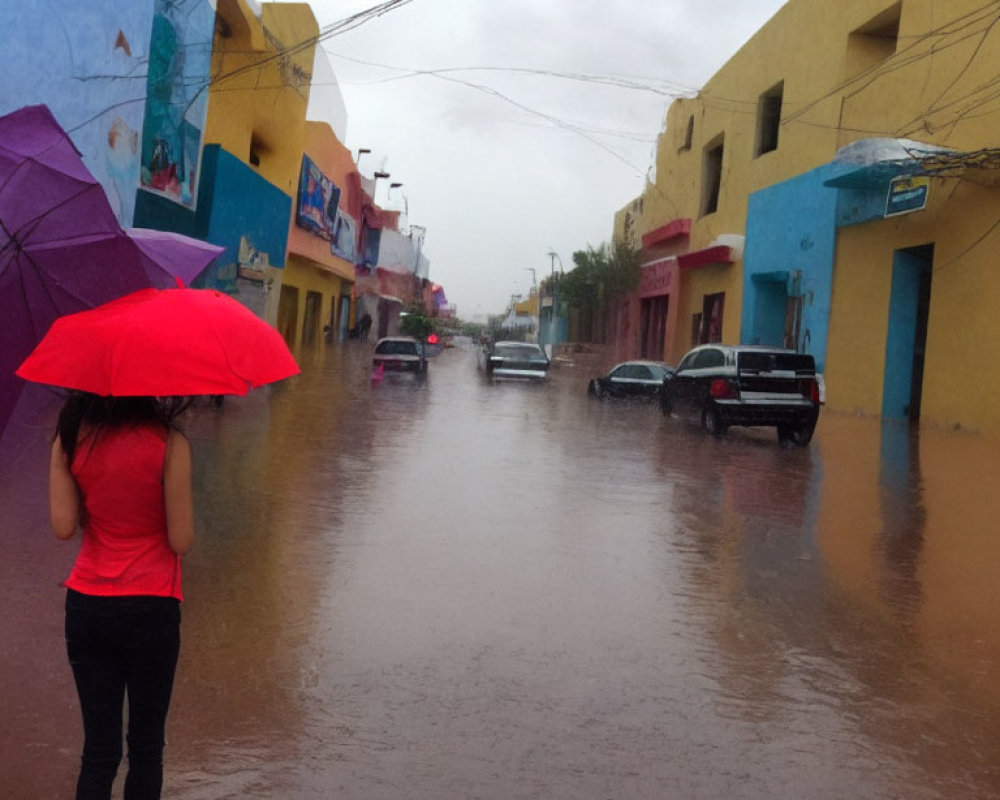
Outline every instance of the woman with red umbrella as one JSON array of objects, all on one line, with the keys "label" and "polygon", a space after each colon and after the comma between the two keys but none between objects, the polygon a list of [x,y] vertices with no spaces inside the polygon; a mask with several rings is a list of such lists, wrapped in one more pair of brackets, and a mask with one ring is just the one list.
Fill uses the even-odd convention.
[{"label": "woman with red umbrella", "polygon": [[61,411],[50,459],[50,504],[52,524],[57,538],[70,539],[81,526],[84,540],[66,584],[66,644],[82,711],[85,739],[76,795],[77,800],[108,800],[122,754],[122,715],[124,696],[128,693],[128,772],[123,793],[126,800],[157,800],[162,788],[164,731],[180,644],[181,558],[190,548],[194,540],[190,446],[158,399],[150,397],[105,397],[73,391]]},{"label": "woman with red umbrella", "polygon": [[82,526],[84,539],[66,585],[66,642],[83,715],[85,740],[76,800],[108,800],[122,754],[122,715],[125,692],[128,696],[128,771],[124,791],[125,800],[157,800],[162,792],[164,730],[178,656],[181,591],[181,561],[194,539],[190,446],[173,424],[177,405],[157,398],[248,393],[250,389],[295,375],[300,369],[278,332],[234,299],[213,291],[178,288],[174,290],[142,290],[86,311],[58,318],[17,372],[20,377],[73,390],[60,413],[50,458],[50,503],[53,528],[60,539],[70,539]]}]

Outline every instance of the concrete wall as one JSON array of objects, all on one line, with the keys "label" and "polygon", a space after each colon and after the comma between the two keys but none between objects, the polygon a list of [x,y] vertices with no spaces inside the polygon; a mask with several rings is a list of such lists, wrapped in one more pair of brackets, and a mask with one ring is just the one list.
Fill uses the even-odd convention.
[{"label": "concrete wall", "polygon": [[835,218],[838,192],[822,184],[833,171],[829,168],[820,168],[751,194],[749,199],[743,281],[743,303],[740,342],[781,346],[786,308],[784,303],[777,304],[778,296],[802,296],[801,320],[797,348],[814,356],[821,371],[825,369],[833,267],[836,237]]},{"label": "concrete wall", "polygon": [[908,215],[841,229],[838,233],[828,356],[827,397],[830,408],[867,414],[881,414],[885,351],[889,330],[893,259],[896,251],[930,244],[934,245],[921,419],[941,424],[1000,433],[1000,407],[981,389],[983,377],[1000,368],[995,342],[1000,340],[1000,318],[995,311],[1000,289],[992,247],[985,243],[973,244],[995,225],[1000,206],[996,190],[966,182],[934,181],[927,210]]},{"label": "concrete wall", "polygon": [[110,0],[100,3],[81,3],[74,0],[50,0],[44,3],[0,2],[0,49],[3,53],[4,86],[0,96],[0,116],[26,105],[46,104],[80,151],[87,167],[102,184],[121,225],[132,225],[136,189],[139,182],[139,149],[146,95],[146,73],[154,4],[153,0]]},{"label": "concrete wall", "polygon": [[291,213],[292,199],[216,144],[205,147],[202,159],[202,182],[196,211],[192,212],[160,196],[145,192],[139,194],[136,216],[142,226],[177,231],[224,247],[225,251],[193,284],[197,286],[214,288],[236,295],[259,314],[273,323],[276,309],[270,307],[262,296],[276,287],[254,286],[252,281],[239,281],[238,269],[242,243],[251,245],[276,272],[286,264],[287,220]]}]

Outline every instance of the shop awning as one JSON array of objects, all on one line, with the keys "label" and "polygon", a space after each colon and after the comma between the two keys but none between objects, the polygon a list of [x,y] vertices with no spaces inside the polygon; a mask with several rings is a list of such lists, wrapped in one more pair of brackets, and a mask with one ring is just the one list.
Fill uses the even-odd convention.
[{"label": "shop awning", "polygon": [[839,169],[835,176],[824,181],[824,185],[836,188],[884,191],[893,178],[925,174],[924,162],[956,154],[951,149],[907,139],[875,138],[856,140],[837,151],[830,165]]},{"label": "shop awning", "polygon": [[660,244],[674,238],[681,236],[689,235],[691,226],[691,218],[679,218],[671,221],[666,224],[647,233],[642,236],[642,242],[643,248],[647,249],[655,245]]},{"label": "shop awning", "polygon": [[681,270],[689,270],[713,264],[731,264],[736,260],[732,247],[725,245],[716,245],[707,248],[676,255],[677,261]]}]

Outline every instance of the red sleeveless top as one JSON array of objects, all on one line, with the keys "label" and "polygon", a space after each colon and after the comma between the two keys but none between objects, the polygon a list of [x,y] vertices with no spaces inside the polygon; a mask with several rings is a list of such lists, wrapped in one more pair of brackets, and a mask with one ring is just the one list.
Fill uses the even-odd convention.
[{"label": "red sleeveless top", "polygon": [[181,559],[168,546],[163,479],[167,431],[153,426],[123,426],[115,428],[102,428],[95,438],[82,439],[76,448],[71,471],[81,491],[86,520],[81,548],[65,586],[81,593],[102,596],[151,595],[183,599],[181,588]]}]

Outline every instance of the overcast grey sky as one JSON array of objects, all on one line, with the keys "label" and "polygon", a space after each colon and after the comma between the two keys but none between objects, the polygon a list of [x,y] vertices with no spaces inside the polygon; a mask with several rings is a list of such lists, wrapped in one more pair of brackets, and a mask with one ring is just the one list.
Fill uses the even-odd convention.
[{"label": "overcast grey sky", "polygon": [[[784,0],[413,0],[395,10],[323,42],[343,93],[348,115],[346,144],[356,153],[361,146],[373,150],[360,161],[363,173],[382,167],[405,185],[387,198],[381,186],[376,200],[395,208],[406,195],[412,223],[427,226],[425,251],[430,259],[430,279],[441,284],[463,319],[502,312],[513,294],[529,292],[533,267],[539,280],[551,270],[550,248],[556,250],[567,270],[572,267],[572,253],[611,239],[614,212],[640,193],[672,92],[697,89],[784,4]],[[375,0],[310,0],[321,29],[376,4]],[[630,88],[518,70],[597,76],[643,87]]]}]

